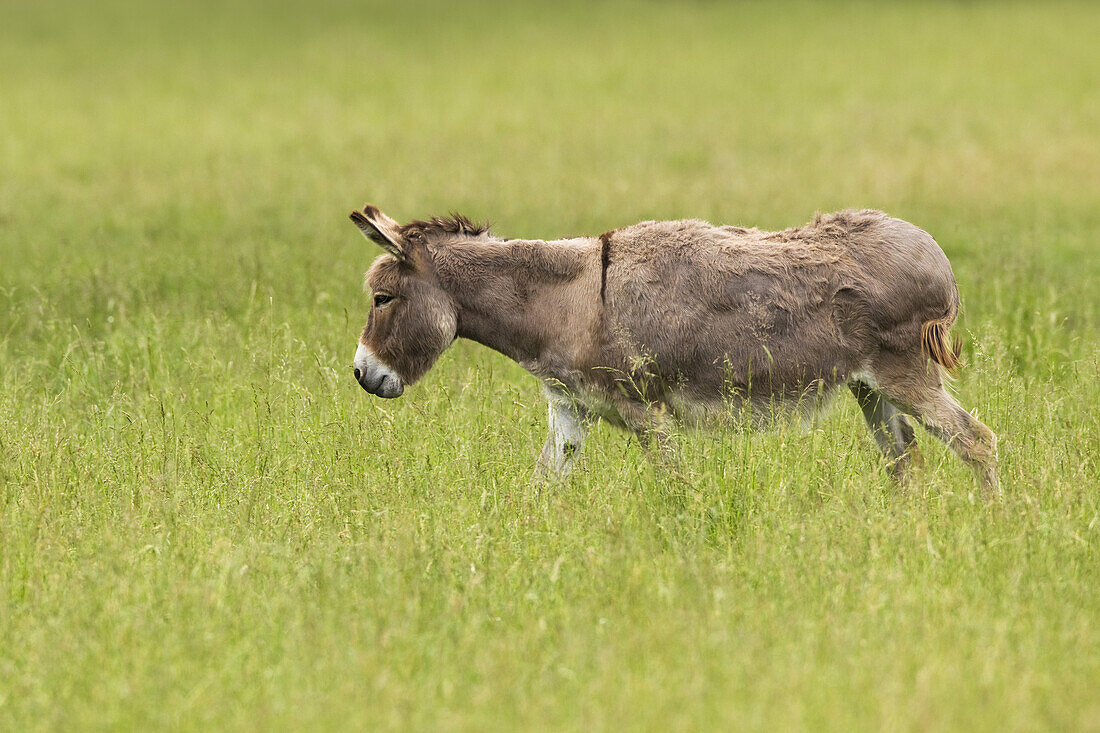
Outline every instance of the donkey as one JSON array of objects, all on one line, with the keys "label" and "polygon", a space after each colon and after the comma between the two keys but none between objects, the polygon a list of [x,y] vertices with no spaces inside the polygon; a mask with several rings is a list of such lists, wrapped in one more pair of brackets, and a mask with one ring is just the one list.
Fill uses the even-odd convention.
[{"label": "donkey", "polygon": [[903,480],[918,454],[911,416],[973,467],[985,494],[998,492],[996,438],[992,431],[962,408],[945,388],[944,381],[959,365],[959,344],[948,335],[959,308],[959,293],[946,255],[928,232],[876,210],[849,210],[818,216],[807,225],[774,232],[690,220],[642,222],[598,235],[545,241],[501,238],[459,214],[399,224],[369,204],[350,217],[364,235],[385,250],[365,276],[374,298],[354,356],[354,377],[368,393],[394,399],[426,373],[443,351],[460,336],[509,356],[541,380],[549,406],[549,434],[538,461],[540,473],[565,475],[581,451],[591,421],[599,418],[636,433],[644,444],[672,454],[667,432],[674,423],[696,424],[730,414],[729,405],[750,406],[754,412],[806,412],[844,384],[850,389],[893,476]]}]

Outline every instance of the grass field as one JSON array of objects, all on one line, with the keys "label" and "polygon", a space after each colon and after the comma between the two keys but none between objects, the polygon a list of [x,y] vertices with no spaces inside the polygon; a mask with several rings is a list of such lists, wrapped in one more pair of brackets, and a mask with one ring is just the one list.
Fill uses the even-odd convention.
[{"label": "grass field", "polygon": [[[569,729],[1100,730],[1100,55],[1095,52],[1100,6],[1087,3],[683,3],[449,4],[2,2],[0,29],[0,729]],[[547,422],[536,381],[500,355],[460,342],[400,401],[369,399],[347,372],[367,306],[361,275],[376,254],[345,217],[368,199],[402,220],[459,209],[511,237],[596,233],[642,219],[692,217],[778,229],[843,206],[882,208],[932,231],[953,262],[964,301],[959,327],[969,364],[956,386],[959,399],[1000,435],[1004,500],[985,504],[960,461],[922,433],[926,469],[908,492],[892,486],[850,398],[817,427],[756,435],[712,433],[683,436],[684,481],[656,469],[624,434],[598,426],[579,469],[564,485],[541,487],[529,478]]]}]

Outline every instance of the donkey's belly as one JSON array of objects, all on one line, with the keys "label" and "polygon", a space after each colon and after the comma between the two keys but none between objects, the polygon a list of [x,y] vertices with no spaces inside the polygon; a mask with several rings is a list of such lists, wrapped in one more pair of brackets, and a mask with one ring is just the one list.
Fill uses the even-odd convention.
[{"label": "donkey's belly", "polygon": [[679,424],[691,427],[718,427],[755,430],[766,430],[795,421],[810,422],[827,408],[837,391],[837,384],[819,382],[800,391],[781,391],[770,394],[749,394],[732,392],[710,399],[700,399],[696,396],[682,391],[672,391],[664,402]]},{"label": "donkey's belly", "polygon": [[688,428],[704,428],[715,427],[752,430],[767,430],[792,421],[810,421],[822,412],[832,400],[839,382],[820,380],[802,388],[781,390],[771,393],[759,391],[752,394],[734,389],[716,390],[711,394],[700,394],[696,389],[684,387],[671,388],[649,400],[628,397],[625,391],[609,392],[597,387],[578,386],[571,389],[570,394],[589,416],[601,419],[617,427],[636,430],[672,422]]}]

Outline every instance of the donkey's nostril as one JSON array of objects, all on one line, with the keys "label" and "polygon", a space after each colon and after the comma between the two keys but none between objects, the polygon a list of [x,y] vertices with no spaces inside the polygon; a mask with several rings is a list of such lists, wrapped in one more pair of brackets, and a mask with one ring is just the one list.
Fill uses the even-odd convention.
[{"label": "donkey's nostril", "polygon": [[354,376],[357,381],[360,380],[361,374],[361,373],[360,369],[356,368],[354,370]]}]

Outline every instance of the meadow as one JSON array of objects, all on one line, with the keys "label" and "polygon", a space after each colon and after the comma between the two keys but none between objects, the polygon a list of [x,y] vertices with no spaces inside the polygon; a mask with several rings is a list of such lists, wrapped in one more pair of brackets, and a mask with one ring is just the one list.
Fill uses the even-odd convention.
[{"label": "meadow", "polygon": [[[506,3],[16,2],[0,0],[0,730],[579,729],[1100,730],[1100,53],[1100,5],[1085,3]],[[368,306],[361,275],[379,251],[357,234],[346,213],[368,200],[403,221],[457,209],[513,238],[595,233],[644,219],[689,217],[779,229],[841,207],[878,207],[930,230],[952,260],[964,304],[958,326],[967,363],[954,391],[1000,437],[1002,500],[984,502],[964,465],[922,432],[925,468],[907,490],[892,484],[849,396],[821,423],[763,434],[689,433],[682,435],[683,477],[661,470],[626,434],[598,425],[577,470],[561,485],[531,480],[547,421],[537,382],[503,356],[460,342],[399,401],[368,397],[348,368]]]}]

